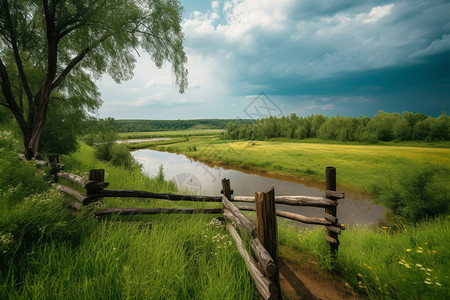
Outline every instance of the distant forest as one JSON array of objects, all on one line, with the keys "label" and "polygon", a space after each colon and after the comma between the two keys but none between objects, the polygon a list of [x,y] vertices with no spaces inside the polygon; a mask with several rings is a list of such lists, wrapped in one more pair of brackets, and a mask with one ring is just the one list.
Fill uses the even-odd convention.
[{"label": "distant forest", "polygon": [[196,119],[192,120],[115,120],[115,125],[119,133],[120,132],[143,132],[156,131],[175,130],[198,129],[225,129],[228,123],[232,121],[237,125],[247,124],[251,124],[255,122],[255,120],[249,119]]},{"label": "distant forest", "polygon": [[290,138],[294,139],[315,138],[326,140],[351,141],[357,141],[371,143],[375,143],[379,141],[388,141],[397,140],[402,141],[415,140],[434,141],[449,140],[450,118],[443,112],[439,117],[435,118],[419,113],[403,112],[402,114],[379,111],[378,114],[372,117],[364,117],[360,116],[359,118],[340,116],[339,115],[330,117],[319,114],[305,117],[299,117],[294,113],[289,116],[275,117],[271,117],[257,120],[255,123],[243,124],[232,122],[228,124],[224,133],[224,138],[235,140],[241,139],[252,140],[259,140],[273,138]]}]

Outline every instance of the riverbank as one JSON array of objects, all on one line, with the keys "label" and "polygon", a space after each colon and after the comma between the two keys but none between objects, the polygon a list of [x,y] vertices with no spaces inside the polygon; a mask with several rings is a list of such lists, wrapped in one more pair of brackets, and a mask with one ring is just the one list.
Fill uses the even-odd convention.
[{"label": "riverbank", "polygon": [[385,145],[354,145],[332,144],[306,143],[282,141],[235,141],[223,140],[216,136],[208,137],[195,136],[183,141],[167,144],[162,143],[145,145],[151,149],[179,153],[200,161],[221,166],[232,166],[244,169],[249,169],[277,176],[287,176],[297,180],[311,180],[320,183],[324,182],[324,171],[326,166],[333,166],[337,168],[337,184],[341,186],[362,192],[371,193],[375,183],[386,180],[387,176],[393,176],[402,172],[406,169],[416,169],[426,165],[434,165],[440,168],[450,169],[450,148],[445,148]]}]

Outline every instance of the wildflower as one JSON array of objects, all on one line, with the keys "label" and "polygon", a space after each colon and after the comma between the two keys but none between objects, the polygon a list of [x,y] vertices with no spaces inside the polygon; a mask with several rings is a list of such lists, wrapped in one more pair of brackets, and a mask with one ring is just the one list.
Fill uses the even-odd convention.
[{"label": "wildflower", "polygon": [[361,278],[363,277],[363,275],[359,273],[356,275]]},{"label": "wildflower", "polygon": [[413,250],[411,249],[406,249],[407,252],[411,252]]},{"label": "wildflower", "polygon": [[435,282],[436,285],[441,286],[442,286],[439,282]]},{"label": "wildflower", "polygon": [[350,286],[346,281],[345,286],[350,287]]},{"label": "wildflower", "polygon": [[383,229],[387,229],[389,227],[385,226],[382,226]]},{"label": "wildflower", "polygon": [[422,267],[422,268],[419,269],[425,271],[426,269]]},{"label": "wildflower", "polygon": [[420,264],[416,264],[417,267],[422,267],[422,265]]},{"label": "wildflower", "polygon": [[416,250],[417,253],[422,253],[424,251],[420,250]]},{"label": "wildflower", "polygon": [[437,251],[433,250],[432,253],[435,254],[436,252]]},{"label": "wildflower", "polygon": [[432,270],[432,269],[427,268],[429,269],[425,269],[429,272],[433,271]]},{"label": "wildflower", "polygon": [[429,285],[433,283],[431,281],[425,280],[424,283]]},{"label": "wildflower", "polygon": [[419,250],[423,250],[423,248],[422,247],[418,247]]}]

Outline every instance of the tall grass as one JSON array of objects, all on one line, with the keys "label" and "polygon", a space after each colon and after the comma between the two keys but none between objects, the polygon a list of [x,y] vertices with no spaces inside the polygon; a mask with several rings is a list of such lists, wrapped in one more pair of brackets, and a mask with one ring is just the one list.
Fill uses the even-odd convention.
[{"label": "tall grass", "polygon": [[[0,259],[2,263],[0,270],[0,299],[115,299],[119,298],[142,299],[252,299],[254,294],[253,284],[245,265],[223,225],[210,215],[161,215],[94,218],[92,213],[93,207],[88,207],[75,217],[71,216],[64,206],[64,197],[51,187],[14,206],[2,206],[0,229]],[[176,192],[175,185],[161,178],[150,178],[140,172],[138,168],[131,170],[97,160],[91,147],[81,142],[80,151],[61,159],[66,166],[66,171],[87,176],[89,169],[102,168],[106,169],[106,178],[112,189],[133,189],[160,192]],[[161,200],[107,198],[103,201],[105,206],[139,207],[152,206],[200,206],[204,204],[177,203]]]},{"label": "tall grass", "polygon": [[[251,299],[253,295],[252,282],[236,250],[229,237],[225,235],[223,226],[210,220],[207,216],[188,217],[184,216],[162,216],[152,218],[151,226],[143,226],[143,223],[123,222],[118,219],[102,221],[93,234],[82,241],[81,245],[76,251],[66,244],[50,243],[34,251],[29,254],[27,267],[20,289],[5,289],[2,297],[12,298],[96,299]],[[11,282],[6,281],[3,285],[12,286]]]},{"label": "tall grass", "polygon": [[[346,280],[348,289],[358,293],[367,295],[371,299],[447,299],[450,294],[450,281],[448,275],[448,270],[450,266],[450,242],[448,238],[450,231],[450,217],[442,217],[419,223],[415,226],[383,227],[384,228],[353,227],[343,231],[339,238],[340,244],[336,262],[337,272]],[[298,251],[313,255],[317,258],[322,268],[330,269],[332,261],[326,247],[325,238],[325,230],[321,228],[314,230],[301,229],[285,224],[279,227],[279,238],[280,244],[294,248]]]}]

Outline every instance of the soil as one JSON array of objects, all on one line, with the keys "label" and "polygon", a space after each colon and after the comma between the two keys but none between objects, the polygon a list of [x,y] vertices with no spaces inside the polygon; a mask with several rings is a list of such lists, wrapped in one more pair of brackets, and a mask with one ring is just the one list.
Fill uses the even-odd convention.
[{"label": "soil", "polygon": [[321,270],[315,261],[310,258],[296,252],[292,249],[281,247],[280,250],[281,257],[279,258],[280,278],[280,282],[282,291],[283,299],[326,300],[335,300],[362,299],[359,295],[354,295],[346,288],[344,280],[332,272]]}]

